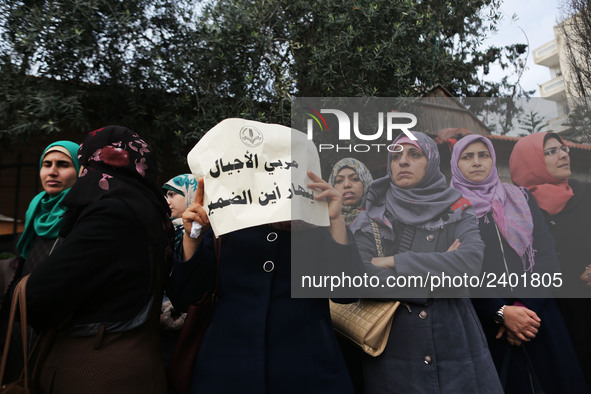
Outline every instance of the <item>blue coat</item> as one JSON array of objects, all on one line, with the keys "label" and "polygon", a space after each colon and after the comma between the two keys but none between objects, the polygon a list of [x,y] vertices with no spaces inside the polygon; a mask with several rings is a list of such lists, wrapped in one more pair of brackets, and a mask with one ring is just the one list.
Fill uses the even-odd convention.
[{"label": "blue coat", "polygon": [[[331,325],[328,299],[291,298],[291,260],[292,238],[290,231],[281,231],[268,226],[259,226],[233,232],[222,236],[218,296],[213,318],[201,346],[197,359],[191,391],[195,393],[299,393],[352,393],[353,389]],[[212,232],[208,232],[196,254],[185,263],[176,260],[172,275],[173,286],[171,297],[176,308],[184,309],[189,303],[197,301],[206,289],[214,286],[215,263]],[[333,241],[327,230],[319,228],[311,231],[303,246],[311,259],[327,257],[322,251],[327,251],[335,261],[360,261],[354,244],[340,245]]]},{"label": "blue coat", "polygon": [[[482,329],[469,299],[463,298],[431,298],[427,288],[423,298],[408,300],[396,312],[387,346],[383,354],[374,358],[367,356],[364,361],[365,394],[422,393],[502,393],[502,389],[493,364]],[[449,275],[475,275],[481,270],[483,247],[479,234],[473,208],[462,209],[461,218],[436,230],[416,229],[410,251],[398,253],[394,242],[382,237],[384,256],[394,256],[396,268],[384,273],[391,275],[423,275],[427,272],[438,273],[444,272]],[[355,237],[363,262],[368,265],[377,252],[373,234],[356,230]],[[445,252],[455,239],[461,239],[461,248],[452,252]]]},{"label": "blue coat", "polygon": [[[565,325],[554,298],[539,298],[519,299],[519,301],[535,312],[541,320],[541,326],[537,335],[533,340],[518,347],[510,346],[504,338],[495,339],[499,326],[493,322],[493,314],[504,305],[512,305],[517,299],[505,298],[476,298],[472,300],[478,314],[488,341],[491,353],[506,393],[522,393],[531,392],[530,373],[545,394],[560,393],[588,393],[587,388]],[[528,201],[534,225],[533,238],[533,247],[536,252],[535,258],[534,273],[555,272],[558,265],[553,238],[544,222],[544,218],[534,198],[529,193]],[[485,247],[483,271],[501,274],[505,271],[501,249],[492,214],[488,213],[488,221],[483,216],[479,221],[479,228]],[[506,241],[502,238],[504,255],[509,271],[518,274],[523,273],[523,265],[520,258]]]}]

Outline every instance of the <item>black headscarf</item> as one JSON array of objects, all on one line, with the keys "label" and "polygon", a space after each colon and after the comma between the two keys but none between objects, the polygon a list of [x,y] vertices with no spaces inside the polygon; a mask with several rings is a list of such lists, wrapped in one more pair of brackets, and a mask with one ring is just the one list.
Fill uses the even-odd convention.
[{"label": "black headscarf", "polygon": [[106,127],[90,132],[81,146],[78,153],[79,162],[84,168],[77,181],[63,201],[64,205],[69,208],[60,234],[65,237],[71,230],[82,210],[95,201],[106,198],[116,198],[126,203],[139,220],[138,225],[146,229],[150,240],[163,240],[162,231],[168,232],[170,228],[170,210],[158,185],[158,166],[155,153],[149,145],[130,129],[120,126],[106,126]]}]

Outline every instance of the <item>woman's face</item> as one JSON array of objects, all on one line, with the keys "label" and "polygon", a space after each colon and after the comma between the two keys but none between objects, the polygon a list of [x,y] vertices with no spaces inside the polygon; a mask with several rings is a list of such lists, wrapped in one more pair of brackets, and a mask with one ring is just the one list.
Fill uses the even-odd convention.
[{"label": "woman's face", "polygon": [[547,170],[553,177],[559,180],[566,180],[571,175],[570,164],[570,158],[568,152],[564,150],[567,149],[561,142],[554,138],[549,138],[544,145],[544,157]]},{"label": "woman's face", "polygon": [[402,188],[411,188],[417,185],[423,178],[426,172],[428,161],[423,152],[415,146],[411,144],[402,144],[403,150],[392,154],[392,159],[390,164],[391,168],[392,178],[394,184]]},{"label": "woman's face", "polygon": [[353,169],[345,167],[339,171],[335,179],[334,188],[342,194],[342,205],[352,205],[354,206],[359,205],[363,197],[363,183],[356,172]]},{"label": "woman's face", "polygon": [[468,145],[461,154],[457,164],[460,171],[465,178],[470,181],[476,183],[484,181],[490,173],[493,165],[492,157],[486,145],[479,140]]},{"label": "woman's face", "polygon": [[48,152],[43,159],[40,172],[40,179],[44,191],[50,195],[56,195],[73,186],[77,179],[77,171],[71,159],[64,153],[56,151]]},{"label": "woman's face", "polygon": [[181,218],[186,208],[186,201],[184,196],[171,190],[167,190],[166,197],[167,202],[171,211],[171,218]]}]

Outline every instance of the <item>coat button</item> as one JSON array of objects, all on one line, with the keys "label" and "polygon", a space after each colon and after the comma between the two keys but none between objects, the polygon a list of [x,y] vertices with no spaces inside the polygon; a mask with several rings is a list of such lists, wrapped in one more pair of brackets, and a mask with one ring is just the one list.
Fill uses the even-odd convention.
[{"label": "coat button", "polygon": [[428,317],[428,313],[424,310],[423,310],[419,312],[419,317],[422,319],[426,319]]},{"label": "coat button", "polygon": [[278,238],[278,234],[276,232],[272,232],[267,235],[267,241],[269,242],[273,242]]},{"label": "coat button", "polygon": [[263,265],[263,269],[265,272],[269,272],[273,271],[274,267],[274,263],[271,261],[266,261]]},{"label": "coat button", "polygon": [[433,234],[430,234],[426,236],[426,240],[429,242],[432,242],[434,239],[435,238]]},{"label": "coat button", "polygon": [[424,357],[424,362],[425,364],[429,365],[432,363],[432,359],[431,356],[428,355]]}]

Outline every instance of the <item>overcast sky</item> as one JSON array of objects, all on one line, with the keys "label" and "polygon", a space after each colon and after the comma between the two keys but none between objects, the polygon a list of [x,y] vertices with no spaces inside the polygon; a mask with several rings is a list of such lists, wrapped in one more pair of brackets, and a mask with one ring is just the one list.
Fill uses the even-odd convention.
[{"label": "overcast sky", "polygon": [[[534,97],[540,97],[538,85],[550,80],[550,74],[548,68],[534,64],[532,54],[533,50],[550,41],[554,38],[553,27],[556,23],[560,14],[559,7],[563,0],[505,0],[501,7],[504,17],[497,34],[484,43],[500,46],[516,43],[529,43],[530,47],[526,68],[521,80],[521,84],[525,90],[536,90]],[[495,69],[491,68],[491,72],[485,79],[496,80],[502,78],[501,68]],[[514,14],[518,17],[515,21],[511,20]]]}]

